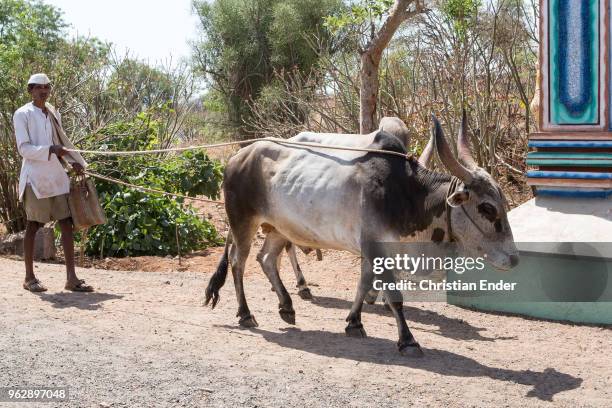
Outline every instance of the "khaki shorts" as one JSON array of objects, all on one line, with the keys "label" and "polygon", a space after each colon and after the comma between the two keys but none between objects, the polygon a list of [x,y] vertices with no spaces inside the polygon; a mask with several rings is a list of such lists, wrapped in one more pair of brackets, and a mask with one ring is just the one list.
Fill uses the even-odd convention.
[{"label": "khaki shorts", "polygon": [[67,196],[66,194],[41,199],[37,198],[30,185],[28,183],[24,195],[24,204],[28,222],[29,221],[35,221],[43,224],[52,221],[58,221],[71,217]]}]

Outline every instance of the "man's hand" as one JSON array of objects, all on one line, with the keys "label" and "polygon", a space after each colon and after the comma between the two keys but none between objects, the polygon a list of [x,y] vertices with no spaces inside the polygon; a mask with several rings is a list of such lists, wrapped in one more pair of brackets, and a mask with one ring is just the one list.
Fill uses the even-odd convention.
[{"label": "man's hand", "polygon": [[49,152],[55,154],[56,154],[57,157],[61,157],[67,154],[67,153],[62,145],[52,145],[51,147],[50,145]]},{"label": "man's hand", "polygon": [[72,168],[78,176],[79,175],[83,175],[84,173],[84,167],[79,163],[72,163]]}]

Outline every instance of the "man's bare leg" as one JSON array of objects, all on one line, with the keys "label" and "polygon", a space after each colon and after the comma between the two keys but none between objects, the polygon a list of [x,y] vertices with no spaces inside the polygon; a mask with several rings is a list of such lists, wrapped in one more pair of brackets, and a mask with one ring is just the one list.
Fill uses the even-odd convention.
[{"label": "man's bare leg", "polygon": [[24,239],[24,257],[26,274],[25,279],[25,283],[29,282],[36,279],[34,272],[33,263],[33,259],[35,240],[36,234],[41,225],[41,224],[35,221],[27,221],[26,227],[26,231]]},{"label": "man's bare leg", "polygon": [[61,240],[64,253],[67,276],[67,286],[73,287],[78,285],[80,282],[76,275],[75,270],[74,241],[72,220],[70,217],[59,221],[61,232]]},{"label": "man's bare leg", "polygon": [[94,291],[93,287],[85,284],[82,280],[78,279],[75,272],[74,240],[72,218],[67,218],[59,221],[61,232],[62,248],[63,246],[67,276],[67,280],[65,288],[72,291],[83,292],[90,292]]}]

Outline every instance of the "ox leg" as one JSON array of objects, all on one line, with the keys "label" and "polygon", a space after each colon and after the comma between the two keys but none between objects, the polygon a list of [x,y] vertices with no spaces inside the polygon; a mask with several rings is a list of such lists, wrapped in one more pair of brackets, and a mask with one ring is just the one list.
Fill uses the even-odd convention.
[{"label": "ox leg", "polygon": [[250,250],[251,240],[257,229],[256,225],[250,228],[241,230],[234,229],[234,243],[230,250],[231,267],[238,304],[238,310],[237,317],[239,317],[239,322],[240,326],[249,328],[258,326],[257,322],[249,310],[245,295],[243,281],[244,269]]},{"label": "ox leg", "polygon": [[[263,266],[261,260],[263,256],[264,252],[264,249],[270,246],[269,239],[273,239],[274,238],[269,238],[270,234],[271,233],[267,233],[261,250],[257,257],[257,261],[259,262],[263,270]],[[282,257],[282,251],[277,258],[277,267],[280,272],[280,264]],[[275,293],[276,290],[272,282],[266,272],[266,278],[267,276],[272,286],[271,287],[271,291]],[[264,272],[265,274],[265,269]]]},{"label": "ox leg", "polygon": [[280,256],[288,241],[282,235],[275,233],[269,233],[261,250],[257,255],[257,259],[266,275],[271,283],[279,299],[279,314],[284,321],[291,324],[295,324],[295,312],[292,305],[292,301],[290,296],[282,282],[279,275],[279,270]]},{"label": "ox leg", "polygon": [[396,320],[398,330],[399,338],[397,345],[399,352],[403,355],[414,357],[423,357],[423,352],[410,331],[406,322],[403,312],[403,302],[390,301],[397,298],[397,294],[393,294],[388,291],[385,291],[387,302]]},{"label": "ox leg", "polygon": [[299,265],[295,248],[295,245],[290,242],[285,247],[288,256],[293,268],[297,283],[298,290],[298,294],[302,299],[309,300],[313,298],[310,290],[308,287],[304,276]]},{"label": "ox leg", "polygon": [[346,335],[350,337],[367,337],[361,321],[361,314],[363,303],[367,293],[372,287],[374,276],[371,267],[365,266],[365,262],[362,268],[359,284],[358,282],[356,295],[350,312],[346,320],[348,324],[345,330]]}]

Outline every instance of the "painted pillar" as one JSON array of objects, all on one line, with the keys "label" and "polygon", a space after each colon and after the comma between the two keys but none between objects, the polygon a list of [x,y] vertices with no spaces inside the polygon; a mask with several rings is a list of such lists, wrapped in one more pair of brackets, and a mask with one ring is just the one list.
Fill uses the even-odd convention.
[{"label": "painted pillar", "polygon": [[540,128],[529,136],[529,146],[534,150],[528,153],[527,162],[531,169],[527,173],[529,183],[539,195],[595,197],[606,197],[612,194],[612,131],[610,93],[611,74],[610,69],[610,0],[540,0],[540,57],[538,85],[539,111],[535,114],[539,119]]}]

